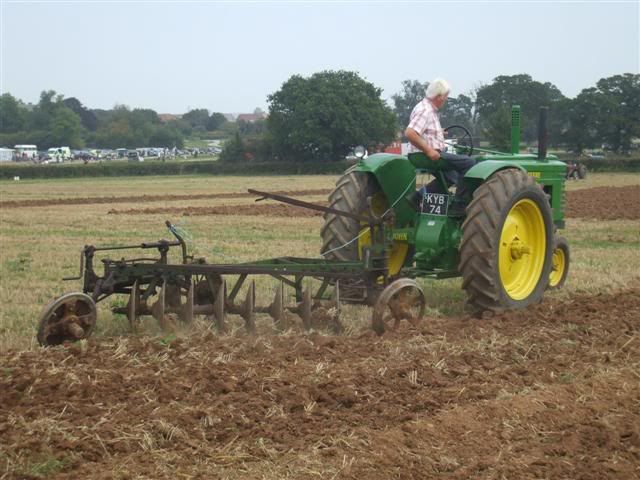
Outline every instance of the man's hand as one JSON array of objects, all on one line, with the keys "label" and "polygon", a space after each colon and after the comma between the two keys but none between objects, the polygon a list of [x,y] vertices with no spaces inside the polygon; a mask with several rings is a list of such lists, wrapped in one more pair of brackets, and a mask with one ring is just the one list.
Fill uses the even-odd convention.
[{"label": "man's hand", "polygon": [[440,154],[437,150],[430,148],[429,147],[425,153],[432,161],[438,161],[440,158]]}]

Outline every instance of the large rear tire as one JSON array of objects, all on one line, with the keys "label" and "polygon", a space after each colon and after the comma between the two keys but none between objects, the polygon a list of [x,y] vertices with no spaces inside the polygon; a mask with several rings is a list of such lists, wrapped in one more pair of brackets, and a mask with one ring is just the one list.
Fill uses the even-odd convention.
[{"label": "large rear tire", "polygon": [[[367,197],[371,197],[371,201],[373,213],[379,216],[385,213],[389,206],[388,200],[373,175],[369,173],[357,171],[352,167],[346,171],[338,181],[334,190],[329,197],[329,206],[338,210],[363,215],[368,215]],[[331,213],[324,213],[324,224],[321,230],[322,243],[321,254],[328,259],[351,261],[358,261],[361,257],[363,247],[371,243],[371,235],[367,224],[361,224],[358,220]],[[390,276],[396,276],[411,256],[408,242],[393,242],[389,257],[389,272]]]},{"label": "large rear tire", "polygon": [[534,179],[521,170],[509,169],[497,172],[477,189],[467,210],[467,217],[462,226],[459,270],[463,277],[463,288],[467,293],[469,303],[476,312],[520,309],[540,301],[549,281],[554,245],[553,223],[551,209],[545,193]]}]

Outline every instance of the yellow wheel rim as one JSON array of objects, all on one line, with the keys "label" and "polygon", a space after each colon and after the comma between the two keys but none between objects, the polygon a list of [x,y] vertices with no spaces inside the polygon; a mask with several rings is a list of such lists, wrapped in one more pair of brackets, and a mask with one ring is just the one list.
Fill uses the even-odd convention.
[{"label": "yellow wheel rim", "polygon": [[501,282],[507,294],[514,300],[522,300],[527,298],[535,289],[538,284],[544,265],[546,246],[545,223],[540,209],[536,203],[528,198],[519,201],[511,208],[505,220],[500,238],[499,251],[499,270]]},{"label": "yellow wheel rim", "polygon": [[566,259],[564,250],[561,248],[556,248],[553,253],[552,260],[552,270],[550,274],[549,285],[550,287],[554,287],[558,285],[562,278],[564,274],[566,266]]},{"label": "yellow wheel rim", "polygon": [[[389,254],[388,266],[390,275],[397,275],[405,264],[409,248],[409,244],[406,242],[394,241]],[[379,216],[385,213],[388,207],[384,193],[378,192],[372,196],[371,205],[374,214]],[[359,258],[362,258],[363,252],[363,247],[371,245],[371,233],[368,225],[363,224],[358,236],[358,252]]]}]

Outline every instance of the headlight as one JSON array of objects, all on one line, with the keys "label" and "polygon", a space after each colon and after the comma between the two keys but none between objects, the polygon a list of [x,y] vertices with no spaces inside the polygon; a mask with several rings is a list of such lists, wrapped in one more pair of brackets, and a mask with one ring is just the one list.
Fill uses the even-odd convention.
[{"label": "headlight", "polygon": [[359,145],[354,148],[354,155],[358,158],[362,158],[365,156],[366,152],[365,146]]}]

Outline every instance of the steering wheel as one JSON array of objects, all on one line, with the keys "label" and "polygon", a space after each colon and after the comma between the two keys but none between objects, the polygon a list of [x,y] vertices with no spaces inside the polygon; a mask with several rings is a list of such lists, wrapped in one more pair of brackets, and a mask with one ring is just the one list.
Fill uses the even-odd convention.
[{"label": "steering wheel", "polygon": [[473,153],[473,138],[469,131],[463,126],[459,125],[452,125],[445,128],[444,127],[444,131],[447,132],[447,136],[445,140],[446,143],[451,140],[455,140],[454,148],[458,149],[462,149],[466,155],[471,156]]}]

